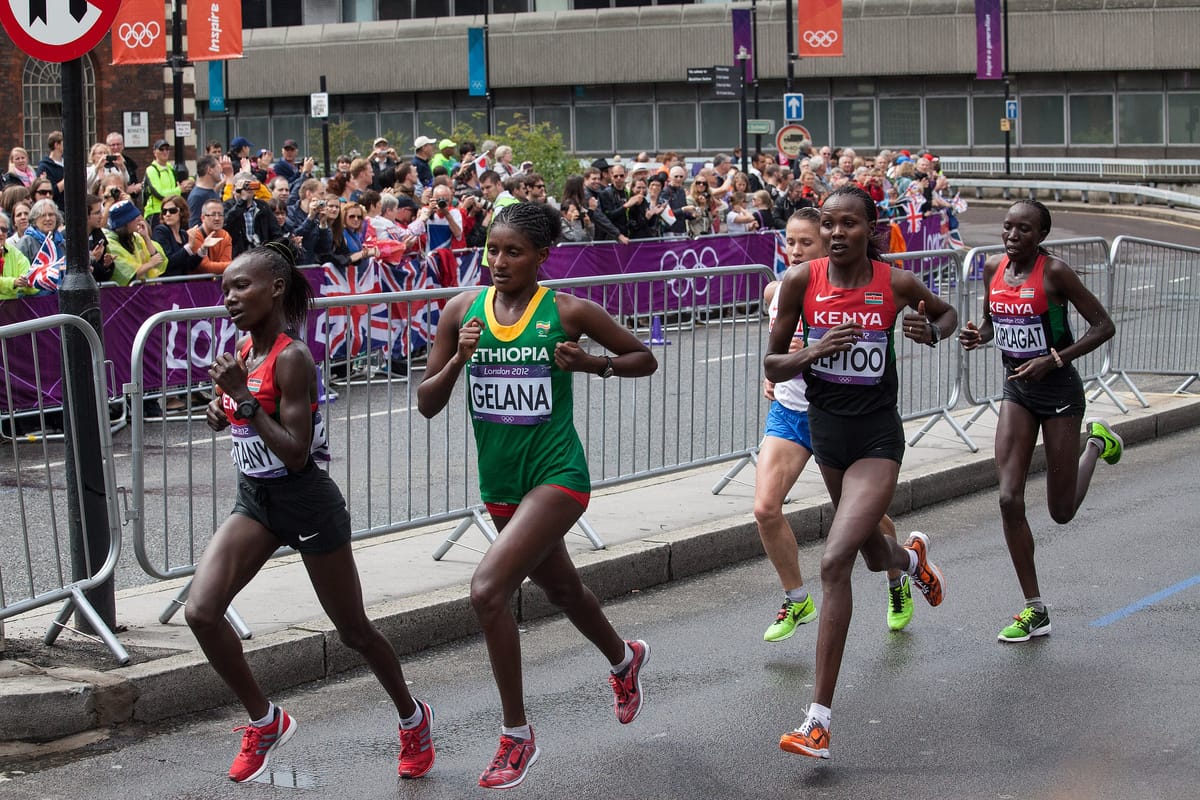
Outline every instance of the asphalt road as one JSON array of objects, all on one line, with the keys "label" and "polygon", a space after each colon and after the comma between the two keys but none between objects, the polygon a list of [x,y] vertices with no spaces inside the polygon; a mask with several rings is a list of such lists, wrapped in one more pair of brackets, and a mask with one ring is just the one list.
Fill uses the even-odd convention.
[{"label": "asphalt road", "polygon": [[[856,798],[899,796],[962,798],[1145,798],[1191,800],[1200,777],[1200,745],[1195,734],[1200,688],[1194,653],[1200,607],[1200,555],[1194,545],[1195,456],[1200,433],[1190,432],[1131,449],[1117,467],[1102,465],[1076,521],[1060,528],[1047,520],[1042,476],[1036,476],[1028,499],[1043,584],[1055,627],[1051,635],[1020,646],[996,643],[995,634],[1020,604],[1020,594],[1001,539],[995,493],[982,493],[901,518],[900,530],[923,529],[932,536],[931,555],[948,576],[947,600],[936,610],[921,603],[909,630],[894,635],[885,630],[883,580],[859,567],[855,574],[857,603],[835,704],[830,762],[781,753],[777,737],[801,720],[812,689],[814,626],[781,644],[760,640],[779,599],[773,573],[764,558],[632,596],[606,607],[619,632],[651,642],[653,657],[644,674],[646,710],[625,728],[613,719],[603,660],[562,619],[528,625],[523,638],[528,708],[543,754],[518,793],[529,798]],[[398,782],[395,777],[394,714],[374,680],[361,674],[277,696],[302,725],[265,776],[276,785],[233,786],[223,775],[237,747],[239,715],[229,708],[158,727],[130,728],[63,763],[8,766],[0,797],[25,800],[340,797],[456,798],[485,795],[474,783],[495,749],[499,707],[481,641],[477,638],[422,654],[405,665],[415,693],[436,708],[437,765],[422,781]],[[820,545],[802,548],[801,563],[813,584]]]}]

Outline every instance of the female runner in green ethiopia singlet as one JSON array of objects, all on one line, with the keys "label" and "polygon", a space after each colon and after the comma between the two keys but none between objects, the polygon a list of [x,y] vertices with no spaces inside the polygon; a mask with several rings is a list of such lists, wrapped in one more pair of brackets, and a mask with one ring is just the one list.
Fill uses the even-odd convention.
[{"label": "female runner in green ethiopia singlet", "polygon": [[[658,362],[645,346],[593,302],[540,287],[536,276],[560,230],[559,214],[546,206],[524,202],[503,208],[491,226],[487,248],[493,287],[454,296],[443,310],[423,381],[418,388],[418,409],[428,418],[445,408],[461,371],[468,370],[467,400],[476,438],[482,495],[499,533],[473,574],[470,598],[483,630],[504,713],[499,749],[478,782],[486,788],[508,788],[521,782],[540,754],[524,708],[518,629],[511,610],[512,598],[526,576],[541,587],[547,596],[608,659],[617,719],[630,723],[642,708],[640,672],[651,654],[646,642],[622,640],[605,617],[595,596],[583,585],[562,539],[586,509],[590,488],[587,464],[573,423],[572,372],[637,377],[654,373]],[[613,355],[590,355],[577,342],[584,334]]]}]

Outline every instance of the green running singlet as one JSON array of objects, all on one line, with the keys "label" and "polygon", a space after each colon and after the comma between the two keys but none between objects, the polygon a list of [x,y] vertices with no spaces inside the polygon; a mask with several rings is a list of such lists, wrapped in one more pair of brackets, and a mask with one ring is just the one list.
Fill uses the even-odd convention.
[{"label": "green running singlet", "polygon": [[590,492],[590,477],[583,449],[573,422],[573,374],[554,366],[554,347],[567,339],[560,322],[555,292],[539,286],[520,320],[511,325],[498,324],[493,311],[495,288],[491,286],[476,297],[464,318],[485,320],[477,349],[469,364],[467,401],[477,447],[481,496],[485,502],[518,504],[530,490],[549,483],[584,493]]}]

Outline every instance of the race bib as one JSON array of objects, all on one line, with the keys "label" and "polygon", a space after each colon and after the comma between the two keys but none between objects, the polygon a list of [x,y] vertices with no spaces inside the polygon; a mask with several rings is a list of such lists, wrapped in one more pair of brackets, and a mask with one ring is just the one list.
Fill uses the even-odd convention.
[{"label": "race bib", "polygon": [[240,472],[246,476],[258,478],[269,478],[282,477],[288,473],[287,468],[278,455],[271,451],[251,424],[232,424],[231,429],[232,448],[231,453],[233,461]]},{"label": "race bib", "polygon": [[1049,350],[1045,338],[1045,332],[1040,316],[1002,316],[993,314],[992,321],[994,332],[994,343],[1007,356],[1018,359],[1025,359],[1048,354]]},{"label": "race bib", "polygon": [[[825,381],[842,384],[875,385],[881,381],[886,366],[888,341],[887,331],[863,330],[860,339],[847,351],[839,352],[816,361],[811,366],[813,373]],[[812,346],[828,333],[829,329],[809,328],[808,345]]]},{"label": "race bib", "polygon": [[472,364],[470,368],[470,406],[473,419],[502,424],[533,425],[550,422],[552,413],[551,367],[547,365],[506,365]]}]

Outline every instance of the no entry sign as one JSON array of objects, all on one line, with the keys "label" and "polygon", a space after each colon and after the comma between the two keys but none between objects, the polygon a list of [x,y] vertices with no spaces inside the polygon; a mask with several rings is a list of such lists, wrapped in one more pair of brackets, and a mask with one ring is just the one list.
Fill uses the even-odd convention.
[{"label": "no entry sign", "polygon": [[44,61],[61,63],[80,57],[94,48],[109,31],[122,0],[0,0],[0,22],[16,46],[29,55]]}]

